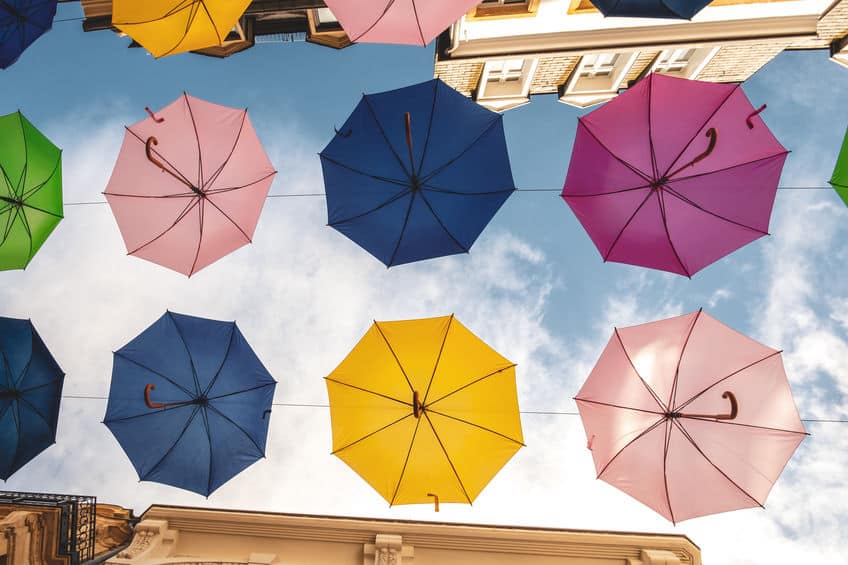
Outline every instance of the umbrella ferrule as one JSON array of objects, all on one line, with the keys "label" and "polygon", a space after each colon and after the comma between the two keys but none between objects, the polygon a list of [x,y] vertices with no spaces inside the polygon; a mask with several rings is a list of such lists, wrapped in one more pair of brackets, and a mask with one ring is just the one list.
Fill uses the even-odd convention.
[{"label": "umbrella ferrule", "polygon": [[684,415],[680,412],[666,412],[665,415],[667,418],[676,419],[681,417]]},{"label": "umbrella ferrule", "polygon": [[11,198],[3,196],[0,196],[0,201],[1,201],[17,206],[22,206],[24,202],[20,199]]},{"label": "umbrella ferrule", "polygon": [[413,391],[413,414],[415,418],[419,418],[421,414],[425,409],[419,398],[419,394],[418,391]]},{"label": "umbrella ferrule", "polygon": [[22,394],[21,391],[14,389],[10,390],[4,390],[0,391],[0,398],[7,399],[16,399],[21,398]]}]

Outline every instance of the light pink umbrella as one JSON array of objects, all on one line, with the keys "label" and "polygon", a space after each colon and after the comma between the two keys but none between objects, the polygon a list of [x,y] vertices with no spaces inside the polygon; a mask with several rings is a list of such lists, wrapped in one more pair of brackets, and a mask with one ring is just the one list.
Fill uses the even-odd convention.
[{"label": "light pink umbrella", "polygon": [[375,43],[404,44],[425,46],[440,33],[478,4],[481,0],[325,0],[326,5],[333,13],[353,43]]},{"label": "light pink umbrella", "polygon": [[145,119],[127,128],[123,144],[105,194],[115,216],[129,254],[143,258],[189,276],[251,241],[275,172],[262,147],[245,110],[216,105],[185,94],[167,107]]},{"label": "light pink umbrella", "polygon": [[779,351],[771,349],[739,333],[701,311],[677,317],[616,330],[576,399],[599,478],[620,489],[673,522],[710,514],[763,505],[776,479],[806,434],[791,393]]}]

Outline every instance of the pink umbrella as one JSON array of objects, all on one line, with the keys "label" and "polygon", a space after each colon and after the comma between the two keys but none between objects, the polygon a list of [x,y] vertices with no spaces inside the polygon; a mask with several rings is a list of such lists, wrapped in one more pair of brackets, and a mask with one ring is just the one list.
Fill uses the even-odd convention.
[{"label": "pink umbrella", "polygon": [[688,276],[746,244],[767,235],[772,206],[787,150],[778,142],[758,115],[766,106],[754,109],[739,85],[708,83],[652,74],[615,99],[580,119],[563,195],[605,260],[654,268]]},{"label": "pink umbrella", "polygon": [[599,478],[618,488],[674,522],[710,514],[763,505],[776,479],[806,434],[789,387],[779,351],[771,349],[739,333],[700,311],[681,316],[616,330],[576,399]]},{"label": "pink umbrella", "polygon": [[270,186],[276,173],[262,147],[245,110],[217,105],[185,94],[167,107],[145,119],[127,128],[122,148],[105,192],[130,255],[141,257],[189,276],[251,241]]},{"label": "pink umbrella", "polygon": [[338,20],[352,42],[373,43],[405,44],[425,46],[440,33],[478,4],[481,0],[324,0],[327,6]]}]

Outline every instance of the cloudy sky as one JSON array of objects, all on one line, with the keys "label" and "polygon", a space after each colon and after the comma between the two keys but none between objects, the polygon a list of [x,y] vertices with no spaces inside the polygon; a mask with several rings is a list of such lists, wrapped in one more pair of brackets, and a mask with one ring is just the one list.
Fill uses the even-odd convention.
[{"label": "cloudy sky", "polygon": [[[268,199],[253,243],[189,279],[127,254],[107,205],[67,206],[64,220],[26,271],[2,273],[0,316],[31,318],[66,374],[65,394],[95,397],[107,395],[113,352],[168,310],[235,321],[277,381],[277,402],[326,404],[324,379],[375,319],[388,320],[454,314],[466,325],[517,365],[520,405],[526,411],[575,411],[572,399],[615,326],[624,326],[705,308],[713,316],[775,348],[785,350],[784,359],[802,418],[848,418],[848,294],[842,281],[848,256],[848,212],[833,192],[822,190],[781,190],[772,219],[771,234],[699,273],[693,280],[629,266],[605,264],[565,204],[550,192],[514,194],[468,255],[388,269],[326,225],[325,203],[321,197]],[[434,516],[431,507],[391,507],[330,452],[329,414],[325,408],[276,407],[271,421],[267,456],[208,498],[160,485],[140,482],[119,445],[103,425],[104,399],[69,399],[63,401],[57,443],[7,481],[5,489],[87,494],[140,511],[155,503],[314,513],[688,534],[709,562],[735,565],[769,563],[842,563],[848,547],[848,442],[845,425],[816,423],[774,488],[764,510],[746,510],[684,522],[676,527],[615,488],[596,480],[580,419],[570,415],[523,415],[526,445],[470,506],[450,505]],[[272,194],[316,193],[324,190],[317,155],[365,92],[377,92],[432,78],[431,49],[358,45],[340,52],[307,44],[262,45],[224,61],[187,54],[157,61],[111,33],[82,34],[77,22],[59,23],[10,69],[0,74],[0,115],[19,109],[63,150],[66,202],[99,201],[122,140],[123,126],[144,118],[144,107],[161,108],[184,91],[220,104],[246,108],[278,172]],[[786,186],[821,186],[828,180],[848,119],[843,93],[848,87],[848,71],[828,61],[825,51],[784,53],[744,85],[754,105],[769,103],[763,118],[791,153],[780,183]],[[508,112],[504,119],[516,183],[523,188],[558,188],[564,180],[579,112],[548,97],[536,97],[530,105]],[[62,6],[58,18],[78,16],[78,6]]]}]

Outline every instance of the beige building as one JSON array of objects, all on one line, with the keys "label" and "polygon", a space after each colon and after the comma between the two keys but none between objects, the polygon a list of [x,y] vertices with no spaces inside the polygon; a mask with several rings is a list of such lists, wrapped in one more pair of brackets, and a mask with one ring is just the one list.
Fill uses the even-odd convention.
[{"label": "beige building", "polygon": [[523,565],[701,565],[700,549],[684,536],[602,532],[472,525],[232,511],[163,506],[152,506],[142,517],[136,528],[131,545],[106,561],[106,565]]},{"label": "beige building", "polygon": [[436,52],[434,75],[488,108],[501,111],[527,104],[531,94],[556,94],[561,102],[583,108],[611,99],[645,74],[654,71],[687,78],[717,82],[742,82],[784,50],[821,49],[835,62],[848,65],[848,0],[716,0],[690,21],[631,18],[604,18],[588,0],[485,0],[440,36]]}]

